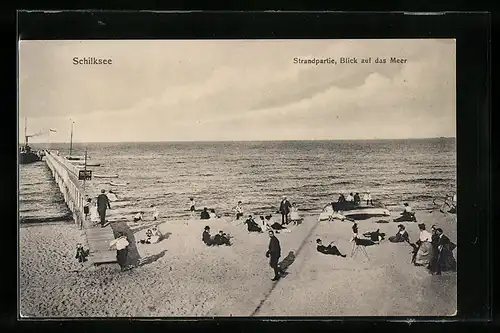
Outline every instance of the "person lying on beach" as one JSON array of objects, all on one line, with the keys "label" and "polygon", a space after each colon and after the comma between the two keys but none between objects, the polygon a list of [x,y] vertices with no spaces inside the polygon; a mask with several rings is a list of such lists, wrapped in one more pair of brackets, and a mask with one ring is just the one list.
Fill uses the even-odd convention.
[{"label": "person lying on beach", "polygon": [[280,231],[285,232],[291,232],[291,230],[287,228],[287,227],[280,223],[275,221],[271,221],[272,217],[272,215],[269,215],[265,217],[267,221],[267,223],[266,223],[272,231],[273,230],[277,232],[275,233],[279,233]]},{"label": "person lying on beach", "polygon": [[249,232],[259,232],[259,233],[263,232],[261,227],[255,222],[252,216],[253,215],[249,215],[248,219],[243,223],[247,224],[247,228]]},{"label": "person lying on beach", "polygon": [[401,224],[400,224],[396,227],[398,227],[398,233],[394,236],[389,237],[388,241],[395,243],[404,242],[408,242],[409,240],[409,236],[406,230],[405,231],[405,226]]},{"label": "person lying on beach", "polygon": [[145,241],[144,239],[139,240],[138,243],[145,244],[151,244],[151,239],[153,235],[153,233],[151,229],[147,229],[146,233],[146,237]]},{"label": "person lying on beach", "polygon": [[368,232],[364,233],[363,236],[368,238],[375,242],[379,242],[385,238],[385,233],[380,233],[380,231],[378,228],[376,231]]},{"label": "person lying on beach", "polygon": [[322,243],[321,239],[318,238],[316,241],[317,245],[317,251],[324,254],[331,255],[335,255],[340,256],[345,258],[347,256],[345,255],[340,253],[340,252],[336,246],[335,246],[333,241],[327,246],[322,245]]},{"label": "person lying on beach", "polygon": [[204,207],[204,208],[200,215],[200,219],[204,220],[205,219],[210,219],[210,215],[208,211],[207,207]]},{"label": "person lying on beach", "polygon": [[139,212],[133,217],[133,221],[136,222],[143,220],[143,212],[141,212],[143,211]]},{"label": "person lying on beach", "polygon": [[79,259],[77,260],[81,263],[88,261],[87,256],[88,258],[89,252],[88,248],[87,250],[84,249],[82,244],[80,243],[77,244],[77,249],[75,259]]}]

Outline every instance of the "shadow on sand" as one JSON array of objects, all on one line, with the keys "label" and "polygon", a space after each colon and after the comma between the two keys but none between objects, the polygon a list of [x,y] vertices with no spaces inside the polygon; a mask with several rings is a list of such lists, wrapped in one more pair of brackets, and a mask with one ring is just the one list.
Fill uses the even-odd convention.
[{"label": "shadow on sand", "polygon": [[290,251],[288,255],[278,264],[278,266],[282,271],[286,273],[286,270],[292,265],[295,260],[296,257],[294,252],[292,251]]},{"label": "shadow on sand", "polygon": [[138,265],[140,267],[154,262],[163,257],[167,251],[168,250],[164,250],[159,253],[154,255],[152,255],[143,259],[141,259]]}]

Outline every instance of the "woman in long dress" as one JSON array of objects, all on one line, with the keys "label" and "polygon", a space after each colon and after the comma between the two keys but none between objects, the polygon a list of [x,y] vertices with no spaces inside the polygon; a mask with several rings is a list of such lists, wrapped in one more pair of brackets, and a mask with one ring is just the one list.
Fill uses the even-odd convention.
[{"label": "woman in long dress", "polygon": [[425,230],[425,224],[419,224],[418,226],[420,230],[420,234],[419,239],[417,242],[418,248],[415,258],[414,264],[417,266],[422,266],[429,267],[433,256],[432,237],[431,233]]},{"label": "woman in long dress", "polygon": [[97,206],[97,202],[95,201],[93,201],[90,208],[90,214],[91,222],[96,223],[100,222],[100,218],[98,212]]},{"label": "woman in long dress", "polygon": [[298,207],[297,209],[296,203],[293,203],[291,209],[291,213],[290,218],[292,222],[296,223],[301,220],[301,218],[298,212]]}]

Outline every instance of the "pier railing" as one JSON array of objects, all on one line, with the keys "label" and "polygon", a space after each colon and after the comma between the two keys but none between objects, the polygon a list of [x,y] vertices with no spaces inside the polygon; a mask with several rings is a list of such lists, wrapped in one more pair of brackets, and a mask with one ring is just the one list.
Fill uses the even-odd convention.
[{"label": "pier railing", "polygon": [[114,238],[114,234],[112,229],[109,224],[103,227],[94,228],[90,220],[85,218],[84,208],[86,197],[85,192],[78,178],[79,169],[70,163],[63,157],[51,151],[46,151],[45,159],[46,163],[52,172],[54,178],[63,196],[66,203],[73,214],[74,221],[80,228],[85,230],[85,234],[90,252],[90,260],[96,265],[116,263],[117,261],[115,252],[109,249],[109,244]]},{"label": "pier railing", "polygon": [[68,207],[73,214],[74,221],[81,228],[83,228],[85,219],[84,210],[83,208],[85,204],[85,194],[78,178],[78,169],[73,165],[64,161],[64,158],[50,151],[46,151],[45,159],[46,163],[50,169]]}]

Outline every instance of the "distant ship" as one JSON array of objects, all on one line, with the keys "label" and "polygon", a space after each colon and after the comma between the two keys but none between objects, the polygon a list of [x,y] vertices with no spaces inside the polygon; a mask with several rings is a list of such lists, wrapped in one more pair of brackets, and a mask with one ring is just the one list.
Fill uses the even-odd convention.
[{"label": "distant ship", "polygon": [[28,164],[40,161],[42,160],[42,155],[40,152],[32,150],[28,143],[28,138],[31,137],[38,135],[38,134],[31,135],[27,135],[27,119],[25,119],[25,143],[21,148],[20,146],[19,157],[19,163],[22,164]]}]

